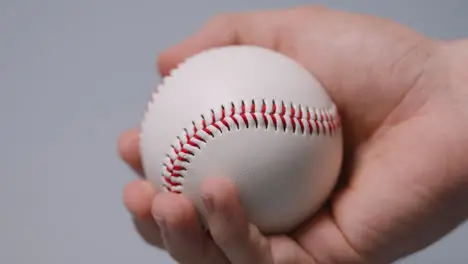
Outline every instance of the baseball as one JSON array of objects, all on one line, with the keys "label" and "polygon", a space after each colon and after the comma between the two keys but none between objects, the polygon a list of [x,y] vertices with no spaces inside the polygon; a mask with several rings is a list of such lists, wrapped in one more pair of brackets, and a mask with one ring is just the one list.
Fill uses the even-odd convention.
[{"label": "baseball", "polygon": [[184,195],[192,201],[200,214],[202,221],[205,214],[200,191],[201,184],[207,177],[216,176],[228,177],[236,185],[241,203],[250,222],[254,224],[265,234],[288,232],[313,215],[328,198],[338,178],[342,161],[342,131],[338,110],[325,89],[313,75],[289,57],[268,49],[252,46],[230,46],[207,50],[191,57],[182,63],[164,79],[153,94],[143,118],[140,137],[142,162],[146,176],[161,191],[168,191]]}]

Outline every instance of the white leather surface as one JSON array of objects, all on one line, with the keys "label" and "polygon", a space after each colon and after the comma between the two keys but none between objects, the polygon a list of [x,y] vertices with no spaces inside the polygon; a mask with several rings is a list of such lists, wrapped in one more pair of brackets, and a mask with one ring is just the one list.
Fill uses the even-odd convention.
[{"label": "white leather surface", "polygon": [[[204,178],[208,176],[223,176],[230,177],[238,188],[245,209],[251,220],[265,233],[286,231],[295,226],[316,210],[327,197],[334,185],[339,172],[342,156],[342,138],[340,128],[332,136],[323,134],[292,132],[290,125],[286,131],[274,129],[274,126],[254,128],[225,129],[207,142],[190,160],[186,167],[181,188],[183,194],[191,198],[201,210],[199,187]],[[141,143],[142,157],[146,175],[161,189],[162,184],[163,162],[171,151],[171,144],[178,144],[177,136],[185,137],[184,128],[189,129],[193,128],[193,123],[200,125],[201,116],[210,117],[213,110],[217,116],[223,104],[228,110],[232,103],[238,110],[241,102],[260,101],[264,99],[271,104],[272,101],[293,104],[295,108],[306,107],[327,111],[336,115],[333,103],[325,91],[312,75],[292,60],[284,56],[265,49],[245,47],[226,47],[197,55],[186,62],[171,74],[161,85],[149,106],[142,124]]]}]

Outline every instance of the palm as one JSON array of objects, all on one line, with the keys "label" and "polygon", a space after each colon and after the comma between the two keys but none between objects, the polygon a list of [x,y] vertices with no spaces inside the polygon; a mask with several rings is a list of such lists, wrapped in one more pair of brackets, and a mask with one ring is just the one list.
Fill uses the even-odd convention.
[{"label": "palm", "polygon": [[[394,166],[399,166],[393,162],[401,159],[401,153],[408,153],[408,148],[418,137],[418,128],[422,128],[423,122],[411,121],[418,109],[406,107],[405,102],[413,96],[411,91],[417,84],[421,77],[422,72],[418,71],[429,57],[430,43],[423,37],[408,29],[384,20],[334,12],[329,14],[323,13],[309,16],[309,21],[304,21],[304,17],[296,16],[297,20],[289,24],[293,29],[286,29],[278,34],[286,34],[280,37],[284,42],[277,46],[279,51],[296,59],[316,75],[328,90],[340,109],[343,119],[346,148],[342,180],[329,206],[322,211],[312,222],[305,225],[292,236],[302,244],[315,244],[312,239],[320,239],[324,245],[328,239],[329,245],[335,244],[335,258],[362,258],[377,245],[382,247],[391,241],[379,241],[385,228],[381,223],[401,220],[396,208],[402,209],[400,202],[418,193],[412,193],[409,186],[417,180]],[[326,226],[336,231],[336,236],[319,237],[309,236],[310,229],[315,229]],[[348,23],[352,20],[356,20],[361,23]],[[409,190],[405,195],[399,190]],[[413,209],[417,210],[417,204],[413,204]],[[408,156],[408,163],[414,157]]]},{"label": "palm", "polygon": [[[291,13],[290,19],[284,15],[277,24],[287,21],[288,26],[277,32],[280,42],[271,45],[281,52],[297,60],[310,70],[325,86],[340,109],[343,117],[346,148],[344,173],[339,188],[331,204],[310,222],[306,224],[289,239],[284,236],[270,238],[274,247],[273,252],[290,251],[292,246],[296,246],[296,252],[305,259],[307,255],[302,250],[304,244],[315,244],[312,239],[320,239],[324,248],[328,245],[324,240],[328,240],[329,246],[335,244],[335,257],[351,258],[365,253],[367,245],[375,244],[379,237],[376,221],[389,217],[399,217],[380,210],[383,206],[390,210],[397,207],[402,194],[398,192],[394,192],[397,186],[390,186],[382,183],[394,181],[399,175],[379,173],[388,169],[384,165],[392,165],[391,160],[385,160],[396,154],[405,153],[406,144],[414,133],[410,125],[396,125],[410,118],[416,109],[409,109],[404,113],[397,113],[397,108],[418,80],[420,72],[412,71],[420,63],[424,63],[427,58],[424,48],[424,38],[405,28],[376,18],[373,20],[363,19],[354,15],[334,13],[330,14],[309,14],[306,22],[304,17]],[[336,236],[318,237],[309,237],[309,229],[322,227],[334,228]],[[353,19],[361,19],[360,23],[347,23]],[[395,184],[409,184],[410,179]],[[284,252],[284,255],[295,256],[290,252]],[[374,45],[379,42],[385,45]],[[394,32],[389,35],[389,29]],[[386,175],[392,178],[385,179]]]}]

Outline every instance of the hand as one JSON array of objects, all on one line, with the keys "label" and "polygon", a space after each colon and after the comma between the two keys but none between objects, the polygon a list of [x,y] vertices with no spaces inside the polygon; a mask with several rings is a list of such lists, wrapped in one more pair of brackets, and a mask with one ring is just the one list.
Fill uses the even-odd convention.
[{"label": "hand", "polygon": [[[125,204],[135,217],[142,235],[150,242],[167,250],[175,260],[183,264],[210,263],[256,264],[309,263],[388,263],[426,247],[453,229],[467,218],[468,211],[466,203],[468,187],[466,157],[468,150],[468,133],[466,100],[466,91],[456,87],[455,64],[460,44],[435,41],[399,24],[380,18],[331,10],[318,7],[301,7],[291,9],[223,15],[212,20],[194,35],[163,53],[158,62],[160,73],[165,76],[184,59],[207,48],[236,44],[248,44],[266,47],[281,52],[302,64],[322,82],[339,108],[343,119],[345,147],[344,168],[337,190],[323,210],[293,233],[269,237],[264,236],[245,219],[233,185],[221,179],[208,180],[202,188],[212,200],[213,212],[209,217],[210,236],[200,229],[193,205],[181,195],[158,193],[144,179],[127,184],[124,193]],[[143,176],[138,147],[138,130],[131,130],[121,136],[119,146],[121,157],[137,172]]]}]

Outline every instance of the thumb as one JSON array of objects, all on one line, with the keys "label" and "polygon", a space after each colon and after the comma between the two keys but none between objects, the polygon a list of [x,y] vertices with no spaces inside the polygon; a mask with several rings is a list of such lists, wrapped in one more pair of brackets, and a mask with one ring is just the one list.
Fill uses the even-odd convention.
[{"label": "thumb", "polygon": [[213,240],[222,251],[232,264],[246,264],[250,263],[261,264],[272,264],[273,262],[270,242],[254,225],[248,222],[248,217],[243,210],[238,191],[236,187],[229,178],[219,177],[207,179],[203,184],[202,189],[202,199],[205,206],[206,218],[207,227]]}]

